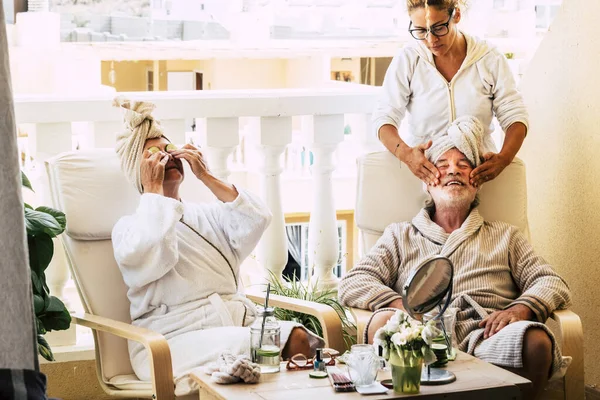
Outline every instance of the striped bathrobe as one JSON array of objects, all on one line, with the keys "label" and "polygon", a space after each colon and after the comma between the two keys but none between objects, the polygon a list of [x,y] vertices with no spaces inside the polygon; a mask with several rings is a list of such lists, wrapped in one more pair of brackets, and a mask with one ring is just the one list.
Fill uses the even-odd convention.
[{"label": "striped bathrobe", "polygon": [[[460,228],[449,234],[431,220],[428,212],[424,209],[410,222],[394,223],[387,227],[381,238],[366,256],[342,279],[339,289],[339,298],[344,305],[377,311],[382,309],[392,301],[401,298],[399,294],[410,273],[426,259],[439,255],[448,257],[455,267],[451,307],[457,308],[455,334],[459,349],[500,366],[516,368],[522,368],[522,343],[526,329],[539,326],[547,331],[554,342],[552,334],[543,324],[554,310],[567,308],[571,303],[571,295],[566,283],[543,258],[536,254],[524,235],[514,226],[501,222],[485,222],[477,209],[473,209]],[[523,304],[533,311],[536,321],[521,321],[509,325],[487,340],[483,340],[483,330],[477,326],[483,318],[494,311],[505,309],[517,304]],[[559,347],[554,345],[553,373],[564,367]]]}]

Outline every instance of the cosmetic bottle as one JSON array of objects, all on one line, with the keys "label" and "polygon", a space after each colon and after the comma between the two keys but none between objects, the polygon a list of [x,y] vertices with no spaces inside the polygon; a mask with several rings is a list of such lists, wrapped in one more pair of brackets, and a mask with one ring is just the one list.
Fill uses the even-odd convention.
[{"label": "cosmetic bottle", "polygon": [[316,350],[316,354],[314,364],[314,371],[326,371],[326,365],[324,361],[323,360],[323,349],[321,348],[317,348]]}]

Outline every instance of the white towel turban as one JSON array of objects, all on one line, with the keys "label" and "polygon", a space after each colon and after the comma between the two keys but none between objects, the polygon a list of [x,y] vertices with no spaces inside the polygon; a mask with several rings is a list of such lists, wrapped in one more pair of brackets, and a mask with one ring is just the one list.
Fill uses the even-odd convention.
[{"label": "white towel turban", "polygon": [[441,136],[434,139],[431,147],[425,151],[425,155],[434,165],[444,153],[453,148],[457,148],[462,153],[466,156],[475,167],[481,165],[481,156],[483,155],[482,146],[482,141],[484,132],[484,128],[481,122],[476,118],[472,116],[464,116],[456,119],[449,127],[446,135]]},{"label": "white towel turban", "polygon": [[122,132],[117,135],[116,146],[116,150],[121,162],[121,167],[127,178],[137,189],[141,194],[143,192],[140,167],[143,154],[143,150],[146,140],[157,138],[165,135],[159,121],[155,120],[151,114],[155,107],[154,103],[148,102],[133,102],[120,96],[113,100],[113,106],[121,108],[124,112],[124,128]]}]

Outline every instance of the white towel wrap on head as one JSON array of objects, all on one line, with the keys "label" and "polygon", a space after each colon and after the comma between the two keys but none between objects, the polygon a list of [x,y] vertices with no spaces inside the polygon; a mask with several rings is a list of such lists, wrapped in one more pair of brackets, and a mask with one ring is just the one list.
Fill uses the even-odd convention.
[{"label": "white towel wrap on head", "polygon": [[475,167],[481,165],[482,147],[482,141],[484,133],[484,127],[478,119],[472,116],[465,116],[457,118],[448,128],[447,134],[434,139],[431,147],[425,151],[425,155],[434,165],[444,153],[453,148],[457,148],[462,153],[466,156]]},{"label": "white towel wrap on head", "polygon": [[116,146],[116,150],[121,162],[121,167],[126,176],[139,192],[143,193],[140,168],[143,151],[146,140],[157,138],[165,135],[159,121],[155,120],[151,114],[155,107],[154,103],[148,102],[133,102],[119,95],[113,102],[113,106],[121,108],[124,112],[124,128],[122,132],[117,135]]}]

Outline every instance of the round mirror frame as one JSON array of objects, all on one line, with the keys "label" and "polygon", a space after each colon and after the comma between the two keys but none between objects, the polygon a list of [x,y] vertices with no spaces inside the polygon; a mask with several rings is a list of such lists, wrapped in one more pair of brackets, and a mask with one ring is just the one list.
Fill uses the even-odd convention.
[{"label": "round mirror frame", "polygon": [[[410,274],[405,283],[402,290],[402,301],[405,311],[414,319],[420,319],[419,317],[439,306],[445,297],[446,300],[440,311],[433,319],[437,319],[441,318],[451,302],[454,270],[454,267],[451,261],[447,257],[441,256],[436,256],[426,260],[422,263]],[[431,263],[435,263],[437,261],[444,261],[450,266],[450,282],[447,288],[440,295],[440,300],[432,306],[422,312],[414,312],[413,308],[410,307],[408,303],[408,292],[416,276],[420,273],[422,269],[426,267]]]}]

